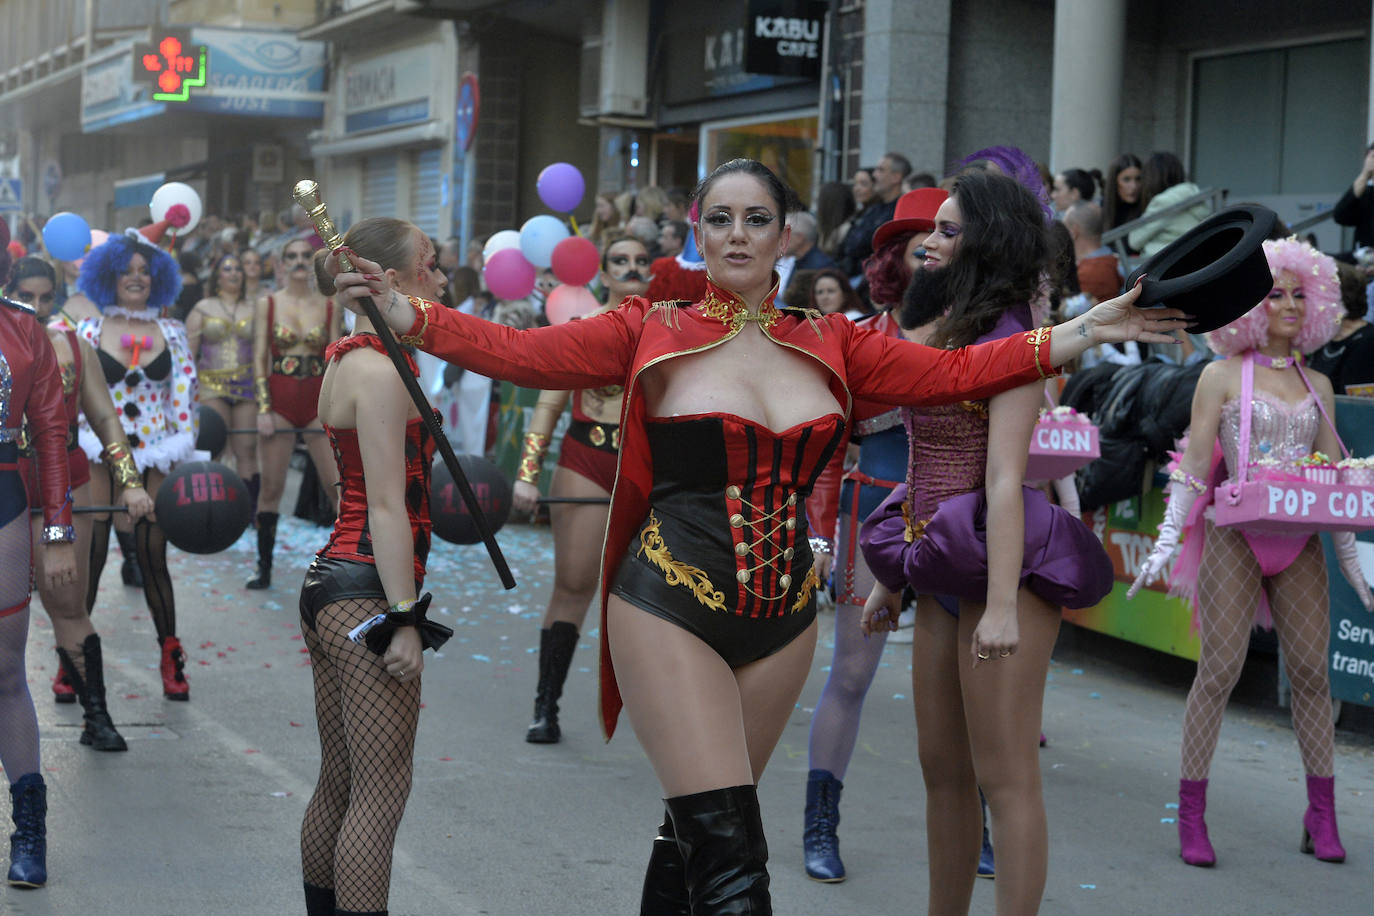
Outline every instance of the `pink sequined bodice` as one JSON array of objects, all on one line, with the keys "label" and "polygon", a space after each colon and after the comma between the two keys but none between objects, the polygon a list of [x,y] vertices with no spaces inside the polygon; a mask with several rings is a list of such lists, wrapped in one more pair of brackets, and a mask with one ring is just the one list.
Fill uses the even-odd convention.
[{"label": "pink sequined bodice", "polygon": [[[1296,404],[1290,404],[1279,398],[1261,391],[1254,391],[1252,403],[1250,462],[1270,457],[1279,461],[1281,470],[1297,473],[1296,461],[1311,452],[1321,420],[1315,401],[1310,394]],[[1238,463],[1241,411],[1240,397],[1225,401],[1220,412],[1219,436],[1228,472],[1234,473]]]},{"label": "pink sequined bodice", "polygon": [[944,500],[985,486],[988,439],[988,406],[986,401],[967,401],[956,404],[904,409],[902,415],[908,434],[911,461],[907,479],[911,504],[911,519],[915,521],[928,520]]}]

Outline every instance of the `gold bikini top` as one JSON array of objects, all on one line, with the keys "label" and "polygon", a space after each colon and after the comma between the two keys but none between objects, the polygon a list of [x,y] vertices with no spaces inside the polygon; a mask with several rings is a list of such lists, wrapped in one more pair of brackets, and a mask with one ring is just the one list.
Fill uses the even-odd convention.
[{"label": "gold bikini top", "polygon": [[299,343],[314,349],[322,348],[326,341],[327,326],[323,324],[311,329],[302,336],[298,336],[294,328],[277,322],[273,327],[273,339],[277,347],[285,349],[295,346]]},{"label": "gold bikini top", "polygon": [[243,340],[251,339],[253,333],[251,316],[232,321],[225,317],[210,316],[205,318],[203,324],[202,336],[205,341],[215,344],[223,343],[231,334]]}]

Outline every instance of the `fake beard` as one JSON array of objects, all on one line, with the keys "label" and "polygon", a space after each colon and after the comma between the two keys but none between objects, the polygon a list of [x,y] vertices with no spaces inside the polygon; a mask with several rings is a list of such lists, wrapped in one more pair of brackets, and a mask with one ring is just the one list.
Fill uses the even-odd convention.
[{"label": "fake beard", "polygon": [[942,317],[947,311],[951,302],[950,292],[951,282],[948,268],[938,268],[933,270],[921,269],[916,271],[910,284],[904,295],[898,318],[901,326],[908,329],[919,327]]}]

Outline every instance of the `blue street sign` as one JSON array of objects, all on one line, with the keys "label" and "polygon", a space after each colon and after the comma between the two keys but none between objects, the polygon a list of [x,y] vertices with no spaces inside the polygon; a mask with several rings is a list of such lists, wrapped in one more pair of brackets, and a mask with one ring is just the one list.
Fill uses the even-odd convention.
[{"label": "blue street sign", "polygon": [[22,211],[22,180],[17,178],[0,178],[0,212],[13,211]]}]

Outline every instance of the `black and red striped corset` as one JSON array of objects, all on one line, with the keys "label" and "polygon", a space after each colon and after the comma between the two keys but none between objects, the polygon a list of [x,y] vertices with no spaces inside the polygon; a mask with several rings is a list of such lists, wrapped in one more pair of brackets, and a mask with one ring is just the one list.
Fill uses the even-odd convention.
[{"label": "black and red striped corset", "polygon": [[639,545],[631,545],[663,573],[669,584],[691,588],[698,602],[710,609],[753,617],[779,616],[804,609],[817,587],[803,502],[846,431],[837,413],[777,433],[756,422],[727,414],[701,414],[667,418],[651,418],[646,426],[655,470],[650,515],[641,531]]}]

